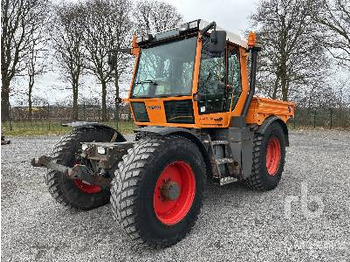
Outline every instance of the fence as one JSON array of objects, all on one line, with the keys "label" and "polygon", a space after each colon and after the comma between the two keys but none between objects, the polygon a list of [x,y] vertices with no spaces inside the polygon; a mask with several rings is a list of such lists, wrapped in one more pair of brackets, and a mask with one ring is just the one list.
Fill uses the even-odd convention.
[{"label": "fence", "polygon": [[[53,106],[49,105],[45,106],[39,106],[33,107],[32,116],[30,120],[27,107],[11,107],[10,120],[5,121],[1,121],[1,131],[2,135],[30,135],[54,133],[58,134],[67,132],[71,128],[66,128],[61,124],[72,122],[73,116],[71,108],[62,106]],[[119,111],[119,117],[117,122],[116,119],[116,112],[115,107],[107,107],[107,117],[106,121],[102,121],[101,107],[98,105],[89,105],[85,104],[78,106],[78,120],[80,121],[101,122],[109,125],[124,133],[132,132],[132,130],[136,127],[131,119],[131,115],[128,106],[120,106]]]},{"label": "fence", "polygon": [[[62,124],[72,122],[72,109],[68,107],[58,106],[48,106],[34,107],[31,121],[28,118],[28,111],[26,107],[15,107],[11,108],[11,120],[1,122],[1,133],[7,135],[28,135],[54,133],[63,133],[67,132],[67,128],[63,127]],[[314,128],[319,127],[332,129],[333,128],[339,128],[350,129],[350,109],[346,108],[310,109],[297,107],[294,120],[290,121],[289,126],[293,128],[306,127]],[[107,119],[104,123],[112,126],[124,133],[130,133],[135,127],[131,119],[130,111],[128,106],[121,106],[119,109],[119,122],[115,121],[115,107],[107,107]],[[90,121],[101,122],[101,107],[97,105],[89,105],[85,104],[78,107],[78,119],[81,121]]]},{"label": "fence", "polygon": [[[48,105],[41,106],[33,106],[31,120],[46,120],[50,119],[63,120],[69,120],[73,119],[73,111],[71,107],[56,105]],[[82,104],[78,106],[78,119],[88,121],[98,121],[102,119],[102,111],[100,105],[88,104]],[[29,120],[29,111],[28,107],[10,107],[10,116],[11,120],[16,121]],[[119,108],[119,117],[124,120],[130,120],[130,113],[128,105],[120,105]],[[115,107],[111,106],[107,108],[107,120],[115,119]]]},{"label": "fence", "polygon": [[297,106],[295,113],[295,117],[289,124],[295,128],[300,127],[310,127],[314,128],[319,127],[331,129],[335,128],[339,128],[350,129],[350,108],[317,108],[319,109],[299,108]]}]

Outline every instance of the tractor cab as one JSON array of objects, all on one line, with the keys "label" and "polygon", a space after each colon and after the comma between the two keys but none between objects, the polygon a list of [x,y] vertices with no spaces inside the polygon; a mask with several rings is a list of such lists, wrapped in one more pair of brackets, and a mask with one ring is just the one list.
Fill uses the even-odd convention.
[{"label": "tractor cab", "polygon": [[153,125],[164,126],[178,126],[195,128],[222,127],[229,126],[231,116],[240,115],[248,92],[248,82],[241,79],[247,79],[247,43],[239,36],[230,32],[218,30],[215,23],[209,23],[202,20],[196,20],[185,24],[175,29],[141,38],[139,42],[134,41],[132,51],[136,58],[134,74],[128,99],[130,103],[135,122],[141,126]]}]

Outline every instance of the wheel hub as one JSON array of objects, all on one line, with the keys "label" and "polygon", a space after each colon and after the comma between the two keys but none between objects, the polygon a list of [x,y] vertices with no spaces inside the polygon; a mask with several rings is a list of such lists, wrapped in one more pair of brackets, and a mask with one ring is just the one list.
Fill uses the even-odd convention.
[{"label": "wheel hub", "polygon": [[169,180],[165,182],[164,183],[161,189],[161,194],[164,199],[171,200],[176,200],[179,196],[180,192],[180,188],[178,184],[177,183],[170,180]]},{"label": "wheel hub", "polygon": [[195,183],[195,176],[190,165],[183,161],[175,161],[166,166],[158,178],[154,189],[153,204],[155,214],[159,221],[166,225],[174,225],[184,218],[190,210],[195,197],[195,192],[196,188]]}]

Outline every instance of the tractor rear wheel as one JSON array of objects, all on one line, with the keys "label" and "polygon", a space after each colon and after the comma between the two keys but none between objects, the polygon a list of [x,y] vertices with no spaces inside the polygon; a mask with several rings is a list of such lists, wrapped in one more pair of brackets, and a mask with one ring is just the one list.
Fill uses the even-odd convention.
[{"label": "tractor rear wheel", "polygon": [[131,238],[147,244],[156,248],[169,246],[178,242],[191,230],[200,212],[206,180],[205,162],[197,146],[188,139],[180,137],[157,137],[155,138],[143,138],[123,157],[123,161],[119,163],[119,168],[116,172],[111,191],[111,200],[113,213],[116,219]]},{"label": "tractor rear wheel", "polygon": [[285,150],[286,142],[284,133],[282,127],[278,122],[271,124],[263,134],[257,133],[254,138],[253,158],[252,175],[244,181],[247,186],[253,189],[262,191],[266,191],[274,189],[278,184],[281,178],[284,167],[285,159]]},{"label": "tractor rear wheel", "polygon": [[[78,179],[73,180],[65,178],[61,172],[55,171],[49,171],[45,176],[46,183],[49,187],[49,191],[56,201],[67,207],[85,210],[92,209],[106,204],[109,202],[110,192],[108,189],[103,189],[97,185],[92,185]],[[73,167],[75,163],[75,155],[80,148],[81,150],[81,142],[90,142],[94,141],[99,142],[110,142],[115,132],[111,129],[99,128],[82,128],[80,129],[75,129],[69,134],[63,137],[53,148],[53,159],[58,163],[66,166]],[[124,141],[124,137],[117,137],[117,141]]]}]

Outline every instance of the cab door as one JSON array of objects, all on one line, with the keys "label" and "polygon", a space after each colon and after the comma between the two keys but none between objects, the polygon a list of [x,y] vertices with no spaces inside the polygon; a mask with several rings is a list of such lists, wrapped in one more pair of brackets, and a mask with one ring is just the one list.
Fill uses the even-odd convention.
[{"label": "cab door", "polygon": [[223,112],[227,109],[226,98],[226,55],[226,51],[219,54],[213,54],[209,52],[209,37],[205,37],[203,41],[200,70],[199,76],[198,101],[198,106],[199,114],[209,114]]},{"label": "cab door", "polygon": [[227,42],[226,50],[220,54],[211,54],[208,49],[208,38],[204,38],[203,41],[198,87],[198,106],[199,122],[201,126],[225,127],[229,125],[230,117],[229,111],[230,112],[237,102],[240,92],[240,75],[239,56],[238,49]]}]

